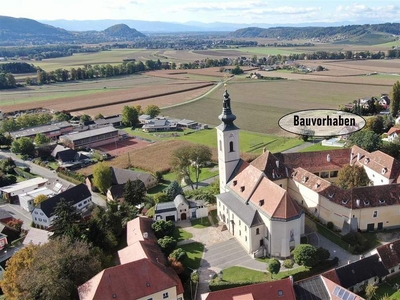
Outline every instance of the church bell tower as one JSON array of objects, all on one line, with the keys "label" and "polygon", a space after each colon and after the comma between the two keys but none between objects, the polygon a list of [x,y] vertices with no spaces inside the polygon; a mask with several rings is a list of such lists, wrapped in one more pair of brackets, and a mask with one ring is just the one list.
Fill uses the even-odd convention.
[{"label": "church bell tower", "polygon": [[239,128],[234,125],[234,121],[237,117],[232,113],[230,101],[231,102],[227,89],[225,90],[223,102],[223,108],[222,113],[218,118],[223,122],[218,126],[216,127],[217,131],[218,155],[219,174],[220,186],[220,192],[222,193],[226,191],[225,187],[228,181],[235,169],[240,159],[239,142]]}]

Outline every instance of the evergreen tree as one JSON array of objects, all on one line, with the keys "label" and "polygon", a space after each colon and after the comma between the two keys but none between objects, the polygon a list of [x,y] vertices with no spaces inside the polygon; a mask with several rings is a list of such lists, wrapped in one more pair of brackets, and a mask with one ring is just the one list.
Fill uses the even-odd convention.
[{"label": "evergreen tree", "polygon": [[61,198],[60,202],[56,206],[53,213],[55,217],[51,223],[51,226],[53,230],[53,235],[50,237],[53,239],[64,236],[68,237],[72,239],[81,238],[80,225],[81,217],[76,208],[71,203],[66,201],[65,199]]},{"label": "evergreen tree", "polygon": [[125,201],[130,204],[133,205],[137,205],[141,204],[146,193],[146,188],[144,184],[141,180],[136,180],[132,181],[128,180],[125,185],[124,188],[124,192],[123,196]]},{"label": "evergreen tree", "polygon": [[391,95],[390,110],[391,113],[393,117],[396,117],[398,113],[400,106],[400,83],[398,80],[393,86]]}]

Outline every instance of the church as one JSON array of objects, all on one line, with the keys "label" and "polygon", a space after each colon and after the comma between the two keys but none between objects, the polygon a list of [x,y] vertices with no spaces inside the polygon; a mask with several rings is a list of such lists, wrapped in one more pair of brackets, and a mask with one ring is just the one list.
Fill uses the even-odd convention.
[{"label": "church", "polygon": [[[229,93],[225,90],[223,104],[223,110],[219,118],[222,122],[217,128],[219,176],[220,180],[220,193],[217,197],[217,210],[219,218],[225,223],[228,229],[247,251],[257,257],[263,256],[288,257],[296,245],[300,244],[300,238],[304,231],[304,213],[298,204],[290,196],[286,190],[287,186],[286,179],[290,170],[277,160],[273,161],[272,156],[268,158],[269,151],[265,153],[250,164],[240,159],[239,142],[239,129],[234,123],[236,117],[232,112]],[[266,172],[270,173],[269,177]]]},{"label": "church", "polygon": [[[249,253],[257,257],[261,256],[288,257],[292,249],[299,244],[305,228],[305,210],[324,224],[331,222],[334,228],[344,234],[354,230],[367,231],[382,230],[400,227],[400,161],[381,151],[368,152],[356,146],[348,148],[323,151],[296,153],[272,153],[267,150],[249,164],[240,158],[239,129],[234,123],[236,116],[232,113],[230,95],[225,90],[222,113],[219,117],[221,124],[216,127],[217,133],[219,174],[220,180],[220,193],[217,197],[217,210],[220,220],[224,222],[227,228]],[[343,189],[337,185],[339,171],[346,165],[355,165],[363,167],[371,182],[368,186]]]}]

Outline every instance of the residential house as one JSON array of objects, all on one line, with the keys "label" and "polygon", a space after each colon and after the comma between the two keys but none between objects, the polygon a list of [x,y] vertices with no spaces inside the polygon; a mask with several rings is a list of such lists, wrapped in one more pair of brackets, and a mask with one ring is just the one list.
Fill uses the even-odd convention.
[{"label": "residential house", "polygon": [[139,121],[141,124],[145,124],[151,120],[152,120],[151,116],[150,115],[146,115],[144,114],[142,115],[141,115],[138,117]]},{"label": "residential house", "polygon": [[14,218],[12,214],[8,211],[2,208],[0,208],[0,222],[4,223],[8,223],[8,222],[13,220]]},{"label": "residential house", "polygon": [[351,291],[356,293],[364,290],[365,286],[369,284],[376,285],[384,281],[388,273],[382,262],[377,254],[364,258],[347,265],[345,265],[335,269],[336,274],[339,279],[341,286]]},{"label": "residential house", "polygon": [[92,202],[91,197],[92,197],[90,192],[86,185],[82,184],[79,184],[44,201],[34,208],[31,214],[33,223],[42,227],[47,228],[51,226],[51,222],[57,217],[54,213],[54,211],[58,203],[63,199],[67,202],[70,202],[80,212],[84,212],[87,208]]},{"label": "residential house", "polygon": [[39,195],[43,195],[48,197],[49,198],[50,198],[57,194],[54,190],[50,189],[46,186],[42,186],[32,191],[22,194],[18,195],[20,205],[24,210],[28,212],[32,212],[35,207],[34,203],[34,199]]},{"label": "residential house", "polygon": [[60,166],[66,167],[70,167],[78,164],[79,166],[82,162],[89,161],[89,157],[77,151],[61,145],[57,145],[53,150],[51,154],[51,156],[55,158],[58,162]]},{"label": "residential house", "polygon": [[8,243],[7,238],[7,236],[5,234],[1,233],[0,234],[0,250],[3,250]]},{"label": "residential house", "polygon": [[183,128],[196,129],[198,126],[198,122],[191,120],[186,119],[182,119],[177,122],[177,127],[179,128]]},{"label": "residential house", "polygon": [[138,180],[142,181],[147,189],[148,189],[157,185],[157,179],[153,175],[149,173],[133,171],[128,169],[123,169],[112,167],[111,168],[112,176],[112,180],[111,182],[112,186],[108,189],[107,194],[107,200],[112,201],[117,201],[123,199],[124,188],[126,183],[128,180],[133,181]]},{"label": "residential house", "polygon": [[390,100],[387,94],[382,94],[379,100],[378,101],[379,104],[385,109],[389,108],[390,104]]},{"label": "residential house", "polygon": [[387,137],[388,141],[393,143],[396,139],[399,140],[398,138],[400,135],[400,128],[398,127],[391,127],[387,134],[389,136]]},{"label": "residential house", "polygon": [[341,286],[338,280],[333,281],[326,277],[324,272],[324,274],[312,277],[295,283],[294,288],[296,295],[296,300],[322,300],[326,299],[357,300],[363,300],[363,298],[349,290]]},{"label": "residential house", "polygon": [[8,243],[12,243],[15,240],[19,239],[20,237],[21,232],[16,229],[15,228],[8,225],[0,222],[0,234],[2,234],[6,236],[7,237],[7,241]]},{"label": "residential house", "polygon": [[147,218],[139,217],[127,223],[127,247],[119,251],[118,253],[121,264],[104,270],[99,273],[78,288],[79,296],[80,300],[88,300],[124,299],[128,300],[141,299],[164,299],[183,300],[183,287],[180,279],[172,268],[167,266],[165,257],[158,245],[151,226],[153,221]]},{"label": "residential house", "polygon": [[377,247],[376,250],[384,266],[388,272],[388,276],[392,276],[396,275],[400,273],[400,240],[396,240],[387,244]]},{"label": "residential house", "polygon": [[122,116],[120,113],[119,115],[115,115],[107,116],[106,117],[94,120],[94,123],[101,126],[107,126],[112,125],[110,126],[118,127],[122,125]]},{"label": "residential house", "polygon": [[175,221],[200,218],[208,216],[208,210],[205,205],[204,201],[200,200],[194,201],[188,200],[182,195],[177,195],[173,201],[161,203],[157,203],[155,207],[154,220],[161,220],[159,219]]},{"label": "residential house", "polygon": [[119,138],[118,130],[111,126],[105,126],[107,127],[102,127],[85,131],[72,133],[65,135],[60,136],[59,139],[62,144],[73,149],[88,147],[96,147],[117,142]]},{"label": "residential house", "polygon": [[293,286],[292,278],[287,278],[279,280],[261,283],[249,285],[228,289],[207,293],[202,294],[201,297],[202,300],[257,300],[272,299],[289,300],[293,300],[297,299]]}]

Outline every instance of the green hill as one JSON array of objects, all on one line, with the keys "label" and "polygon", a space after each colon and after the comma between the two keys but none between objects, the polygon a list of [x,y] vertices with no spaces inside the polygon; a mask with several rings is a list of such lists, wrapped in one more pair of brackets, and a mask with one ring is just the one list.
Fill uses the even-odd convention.
[{"label": "green hill", "polygon": [[131,38],[144,37],[146,36],[135,29],[133,29],[128,26],[124,24],[118,24],[110,27],[104,30],[105,34],[111,37],[126,38]]}]

